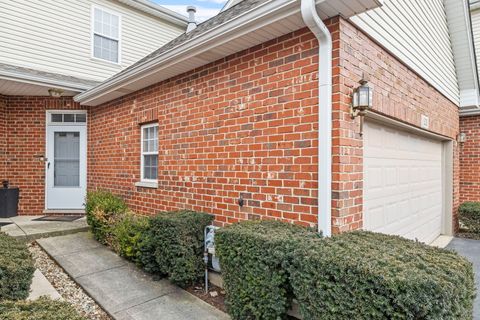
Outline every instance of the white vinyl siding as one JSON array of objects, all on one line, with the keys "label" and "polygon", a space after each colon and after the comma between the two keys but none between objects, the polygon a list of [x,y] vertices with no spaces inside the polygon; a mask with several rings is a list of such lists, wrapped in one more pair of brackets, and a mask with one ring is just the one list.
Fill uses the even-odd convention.
[{"label": "white vinyl siding", "polygon": [[480,57],[480,9],[476,9],[471,12],[471,17],[472,29],[474,41],[475,49],[475,53],[477,60],[477,67],[480,74],[480,63],[479,65]]},{"label": "white vinyl siding", "polygon": [[[47,0],[1,0],[0,5],[0,62],[50,72],[63,74],[91,80],[102,81],[147,55],[183,32],[182,28],[115,1],[103,0],[87,0],[69,1]],[[119,13],[121,17],[121,65],[93,58],[92,51],[92,29],[91,25],[92,5]]]},{"label": "white vinyl siding", "polygon": [[452,49],[444,4],[443,0],[384,0],[383,6],[351,18],[353,22],[388,50],[409,66],[413,70],[425,79],[439,91],[455,103],[459,103],[459,92]]}]

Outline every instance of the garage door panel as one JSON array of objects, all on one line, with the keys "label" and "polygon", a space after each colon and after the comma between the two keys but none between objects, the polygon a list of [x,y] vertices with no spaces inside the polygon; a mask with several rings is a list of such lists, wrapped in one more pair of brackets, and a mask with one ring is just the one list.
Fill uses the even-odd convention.
[{"label": "garage door panel", "polygon": [[430,139],[405,131],[371,122],[365,122],[364,136],[364,229],[380,232],[400,235],[425,242],[430,242],[440,234],[441,228],[443,207],[442,194],[442,143],[436,140]]}]

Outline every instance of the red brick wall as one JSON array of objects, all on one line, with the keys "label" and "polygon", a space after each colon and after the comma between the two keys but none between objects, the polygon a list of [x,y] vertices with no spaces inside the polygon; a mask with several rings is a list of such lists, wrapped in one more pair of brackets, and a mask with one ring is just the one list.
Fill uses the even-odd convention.
[{"label": "red brick wall", "polygon": [[[109,189],[122,194],[135,211],[146,214],[182,208],[214,213],[218,223],[230,223],[243,219],[266,217],[300,222],[304,224],[315,224],[317,212],[317,60],[316,39],[305,28],[175,78],[109,103],[89,110],[89,129],[88,180],[90,189],[100,188]],[[159,189],[135,187],[134,183],[140,180],[140,124],[159,120]],[[242,208],[236,202],[241,195],[247,204]]]},{"label": "red brick wall", "polygon": [[6,172],[5,178],[9,180],[12,186],[18,186],[20,190],[19,214],[26,215],[41,215],[45,207],[45,167],[44,162],[39,159],[39,156],[45,155],[46,110],[56,109],[61,110],[79,108],[79,105],[73,102],[71,98],[67,97],[58,99],[48,97],[6,96],[6,117],[7,129],[5,153]]},{"label": "red brick wall", "polygon": [[[364,75],[374,89],[373,109],[378,113],[415,126],[420,127],[420,120],[422,113],[430,118],[430,131],[440,134],[455,140],[459,130],[457,106],[441,94],[433,87],[348,21],[339,19],[340,41],[335,43],[334,56],[334,91],[333,136],[334,152],[333,179],[333,231],[337,232],[355,229],[362,226],[363,152],[363,142],[359,132],[359,120],[351,121],[349,113],[352,93]],[[459,187],[458,153],[455,146],[453,210],[455,220],[458,205]]]},{"label": "red brick wall", "polygon": [[460,117],[460,128],[461,132],[466,134],[466,140],[460,148],[460,202],[471,201],[480,201],[480,116]]},{"label": "red brick wall", "polygon": [[[316,225],[317,203],[317,89],[318,56],[317,41],[306,28],[193,71],[89,110],[89,130],[88,179],[89,189],[109,189],[124,196],[135,211],[150,215],[158,211],[183,208],[214,213],[219,224],[231,223],[240,219],[273,218]],[[458,114],[456,106],[404,65],[348,22],[339,17],[328,22],[334,40],[333,189],[333,217],[334,233],[362,227],[362,139],[358,132],[358,122],[350,119],[348,112],[351,94],[365,71],[375,89],[375,111],[419,127],[421,114],[429,115],[432,131],[453,138],[458,134]],[[140,178],[140,124],[159,121],[159,188],[151,189],[133,186]],[[458,202],[458,169],[455,174],[455,206]],[[241,209],[237,204],[237,200],[242,194],[247,204]]]}]

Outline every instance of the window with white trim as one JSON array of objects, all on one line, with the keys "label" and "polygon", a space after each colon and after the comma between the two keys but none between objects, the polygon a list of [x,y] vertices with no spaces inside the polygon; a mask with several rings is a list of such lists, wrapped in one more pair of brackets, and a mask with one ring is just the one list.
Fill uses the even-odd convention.
[{"label": "window with white trim", "polygon": [[157,182],[158,176],[158,124],[149,124],[141,126],[141,180],[147,182]]},{"label": "window with white trim", "polygon": [[93,57],[116,63],[119,63],[119,53],[120,31],[120,16],[97,7],[94,7],[93,12]]}]

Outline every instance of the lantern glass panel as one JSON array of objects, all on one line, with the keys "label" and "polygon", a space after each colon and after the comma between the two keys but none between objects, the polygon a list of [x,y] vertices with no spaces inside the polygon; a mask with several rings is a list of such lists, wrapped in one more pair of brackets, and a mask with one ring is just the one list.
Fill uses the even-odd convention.
[{"label": "lantern glass panel", "polygon": [[365,87],[363,86],[359,88],[359,98],[358,105],[362,107],[369,107],[370,99],[370,92],[369,87]]}]

